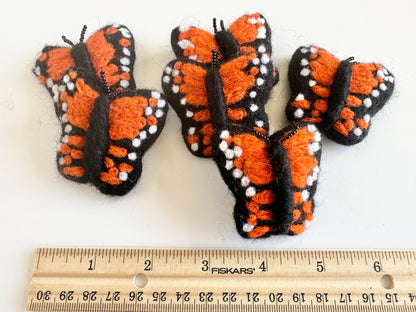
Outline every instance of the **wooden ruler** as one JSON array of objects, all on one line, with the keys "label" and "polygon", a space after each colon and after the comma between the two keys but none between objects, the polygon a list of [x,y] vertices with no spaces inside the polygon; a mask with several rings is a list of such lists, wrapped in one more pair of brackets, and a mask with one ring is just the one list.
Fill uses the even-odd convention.
[{"label": "wooden ruler", "polygon": [[50,249],[37,249],[27,303],[27,310],[34,311],[179,311],[237,311],[416,311],[416,251],[270,251],[206,250],[84,249]]}]

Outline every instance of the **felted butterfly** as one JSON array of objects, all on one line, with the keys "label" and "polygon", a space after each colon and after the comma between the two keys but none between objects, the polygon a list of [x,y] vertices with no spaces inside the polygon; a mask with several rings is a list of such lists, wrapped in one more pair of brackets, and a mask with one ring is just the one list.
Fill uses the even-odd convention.
[{"label": "felted butterfly", "polygon": [[357,63],[351,58],[341,61],[323,49],[313,45],[308,47],[304,46],[297,49],[292,58],[289,65],[289,80],[292,96],[286,108],[287,118],[291,121],[301,120],[317,124],[327,137],[342,145],[351,145],[361,142],[368,133],[372,118],[384,105],[392,94],[394,87],[394,76],[383,65],[374,63]]},{"label": "felted butterfly", "polygon": [[[264,106],[269,97],[272,86],[278,81],[278,73],[271,59],[271,30],[264,17],[258,13],[245,15],[239,18],[226,30],[222,21],[218,31],[215,18],[213,23],[214,35],[204,30],[194,27],[179,27],[172,30],[171,43],[177,59],[168,64],[162,77],[162,85],[169,102],[181,120],[183,137],[188,148],[194,155],[201,157],[212,157],[219,168],[224,180],[236,198],[234,216],[239,233],[244,237],[254,238],[283,233],[297,233],[301,231],[289,229],[293,221],[293,195],[279,198],[276,177],[282,174],[280,169],[276,171],[271,164],[274,156],[282,153],[281,149],[287,150],[299,148],[289,143],[294,140],[302,145],[303,150],[299,152],[300,157],[310,157],[309,144],[317,143],[313,134],[302,137],[307,139],[299,142],[295,139],[305,131],[309,132],[306,124],[297,124],[272,138],[276,148],[271,148],[268,135],[269,125]],[[287,188],[292,188],[291,169],[285,168],[284,175]],[[289,153],[275,161],[290,167]],[[313,172],[319,161],[319,152],[313,156],[317,161],[314,167],[308,169],[308,175],[313,176]],[[306,213],[296,213],[296,222],[303,223]],[[282,205],[287,211],[279,210]]]},{"label": "felted butterfly", "polygon": [[46,46],[37,59],[33,70],[40,83],[46,86],[53,99],[57,116],[61,122],[62,134],[56,158],[58,169],[65,178],[81,183],[91,182],[103,193],[113,195],[124,195],[137,183],[142,171],[141,159],[146,151],[158,137],[164,125],[168,107],[164,98],[158,91],[144,90],[136,90],[132,74],[135,57],[134,39],[127,27],[120,25],[108,25],[95,32],[84,43],[85,25],[82,31],[79,43],[75,44],[63,36],[63,39],[70,47]]}]

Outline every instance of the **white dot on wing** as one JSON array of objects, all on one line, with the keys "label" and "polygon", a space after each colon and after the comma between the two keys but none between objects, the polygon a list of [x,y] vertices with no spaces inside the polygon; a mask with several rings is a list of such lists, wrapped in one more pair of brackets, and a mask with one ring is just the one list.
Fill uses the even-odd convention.
[{"label": "white dot on wing", "polygon": [[245,194],[246,194],[247,197],[251,197],[255,195],[256,193],[256,189],[253,187],[248,187]]},{"label": "white dot on wing", "polygon": [[126,56],[130,56],[131,54],[130,50],[127,48],[125,47],[123,48],[123,52]]},{"label": "white dot on wing", "polygon": [[127,80],[120,80],[120,86],[124,88],[127,88],[129,85],[129,81]]},{"label": "white dot on wing", "polygon": [[120,171],[118,175],[118,179],[122,181],[126,181],[128,179],[128,175],[127,172],[121,171]]},{"label": "white dot on wing", "polygon": [[134,153],[129,153],[128,155],[128,159],[132,161],[136,160],[137,158],[137,154],[133,152]]},{"label": "white dot on wing", "polygon": [[130,65],[130,61],[131,62],[129,58],[125,57],[124,57],[120,59],[120,63],[123,65]]},{"label": "white dot on wing", "polygon": [[253,230],[255,226],[251,224],[247,223],[245,223],[242,228],[243,231],[247,233],[252,231]]},{"label": "white dot on wing", "polygon": [[155,91],[152,91],[151,93],[151,97],[155,98],[156,99],[160,99],[161,96],[159,92]]},{"label": "white dot on wing", "polygon": [[303,68],[300,72],[301,76],[308,76],[310,72],[311,71],[307,68]]},{"label": "white dot on wing", "polygon": [[153,108],[149,106],[145,108],[145,115],[147,116],[151,115],[153,111],[152,109]]},{"label": "white dot on wing", "polygon": [[264,45],[260,45],[258,48],[258,50],[261,54],[262,53],[266,52],[266,49]]},{"label": "white dot on wing", "polygon": [[162,110],[158,109],[155,113],[155,116],[158,118],[162,117],[164,114]]},{"label": "white dot on wing", "polygon": [[134,138],[132,141],[132,145],[135,147],[139,147],[141,143],[141,140],[138,138]]},{"label": "white dot on wing", "polygon": [[367,108],[371,106],[372,104],[372,102],[370,98],[367,98],[363,100],[363,103]]},{"label": "white dot on wing", "polygon": [[139,135],[142,141],[143,140],[147,138],[147,132],[145,131],[141,131]]},{"label": "white dot on wing", "polygon": [[303,110],[300,108],[298,108],[294,113],[294,117],[298,119],[302,118],[304,114]]},{"label": "white dot on wing", "polygon": [[158,103],[157,106],[162,108],[165,107],[166,103],[167,102],[163,99],[158,99]]}]

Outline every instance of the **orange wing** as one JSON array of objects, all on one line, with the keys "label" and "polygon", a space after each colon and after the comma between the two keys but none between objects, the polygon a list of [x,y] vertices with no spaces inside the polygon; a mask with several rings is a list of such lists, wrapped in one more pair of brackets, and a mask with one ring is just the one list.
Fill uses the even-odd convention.
[{"label": "orange wing", "polygon": [[319,124],[330,139],[345,145],[357,144],[367,135],[371,118],[386,102],[391,95],[394,88],[394,76],[380,64],[371,64],[354,63],[351,58],[341,62],[335,57],[323,49],[316,46],[300,47],[293,56],[289,66],[289,80],[292,92],[292,97],[286,108],[286,113],[289,120],[299,120]]},{"label": "orange wing", "polygon": [[274,66],[269,58],[262,60],[262,55],[266,54],[258,53],[249,53],[231,60],[221,65],[219,72],[223,84],[222,89],[227,107],[227,114],[230,124],[240,124],[248,131],[255,130],[264,135],[268,133],[269,128],[268,117],[264,108],[274,82],[273,77],[273,72]]},{"label": "orange wing", "polygon": [[323,129],[327,137],[339,143],[346,145],[351,145],[362,141],[368,133],[371,123],[372,118],[385,104],[390,97],[394,89],[394,77],[387,69],[380,64],[368,63],[359,63],[351,65],[350,73],[348,77],[349,86],[348,93],[342,96],[340,102],[344,105],[330,105],[327,112],[326,123]]},{"label": "orange wing", "polygon": [[238,232],[244,237],[253,238],[266,237],[272,234],[278,234],[283,232],[284,228],[276,224],[273,214],[276,203],[274,191],[275,176],[270,161],[269,147],[266,138],[256,133],[247,133],[239,126],[235,125],[226,130],[223,130],[213,136],[213,143],[218,151],[213,154],[216,163],[226,184],[234,195],[236,199],[236,203],[234,209],[234,216]]},{"label": "orange wing", "polygon": [[86,132],[89,125],[89,118],[95,101],[99,94],[87,84],[86,74],[78,70],[72,57],[70,48],[47,46],[42,51],[41,55],[37,59],[33,71],[38,78],[41,84],[45,85],[53,99],[57,116],[61,122],[62,133],[60,142],[57,153],[57,163],[58,169],[64,177],[77,182],[84,183],[88,181],[88,177],[85,175],[86,169],[83,162]]},{"label": "orange wing", "polygon": [[278,197],[277,201],[279,205],[275,213],[276,222],[282,224],[289,235],[300,234],[309,224],[313,218],[314,202],[313,198],[316,191],[321,152],[321,135],[316,126],[312,124],[300,123],[293,123],[284,129],[274,134],[270,138],[271,154],[272,154],[271,163],[275,171],[277,184],[276,193]]},{"label": "orange wing", "polygon": [[72,68],[64,74],[63,79],[66,83],[66,91],[62,91],[59,96],[58,105],[59,117],[62,124],[62,130],[61,141],[57,155],[58,169],[66,178],[80,182],[87,182],[86,169],[84,161],[84,157],[86,138],[86,134],[89,127],[90,117],[96,100],[100,95],[87,84],[87,80],[80,71],[76,71],[75,68]]},{"label": "orange wing", "polygon": [[205,86],[206,68],[203,64],[195,61],[188,61],[184,60],[175,60],[169,63],[165,69],[162,79],[162,83],[163,89],[170,103],[181,120],[182,126],[182,134],[186,144],[191,153],[200,157],[210,157],[212,153],[211,141],[211,137],[214,131],[211,121],[211,116],[208,107],[207,91]]},{"label": "orange wing", "polygon": [[[273,64],[272,72],[274,79],[274,85],[279,81],[279,75],[277,69],[270,58],[272,53],[271,36],[271,29],[263,15],[259,13],[254,13],[252,14],[247,14],[240,17],[231,24],[228,30],[230,32],[240,45],[240,51],[242,54],[246,54],[255,52],[260,53],[259,60],[263,63],[260,67],[263,71],[268,70],[265,65],[270,62]],[[267,60],[267,63],[263,62]]]},{"label": "orange wing", "polygon": [[179,26],[172,31],[171,36],[171,45],[173,50],[178,58],[183,57],[200,62],[205,63],[212,63],[212,55],[211,51],[213,50],[219,51],[219,47],[216,41],[214,36],[210,33],[204,30],[194,27],[183,26]]},{"label": "orange wing", "polygon": [[135,58],[134,39],[128,28],[123,25],[115,24],[106,26],[91,35],[85,43],[93,66],[96,72],[96,76],[100,77],[100,71],[104,69],[106,79],[110,87],[110,92],[126,89],[135,90],[135,83],[132,74]]},{"label": "orange wing", "polygon": [[126,92],[118,96],[110,103],[109,110],[109,114],[108,147],[103,160],[103,164],[100,165],[101,171],[92,181],[103,193],[113,195],[124,195],[136,184],[141,174],[142,168],[141,160],[147,150],[154,142],[160,134],[165,122],[168,107],[164,98],[159,92],[147,90],[135,90],[137,91]]},{"label": "orange wing", "polygon": [[67,83],[68,79],[62,79],[68,73],[69,69],[74,67],[75,63],[71,55],[71,48],[52,46],[46,46],[42,51],[35,63],[33,70],[34,74],[38,77],[39,82],[46,87],[53,99],[57,116],[60,117],[64,113],[61,108],[59,98],[61,93],[67,89]]},{"label": "orange wing", "polygon": [[330,95],[330,90],[340,63],[338,59],[326,51],[316,46],[302,47],[297,50],[293,56],[289,66],[289,81],[292,92],[292,97],[286,109],[286,113],[289,120],[300,120],[313,123],[321,123],[324,115],[328,109],[328,99]]}]

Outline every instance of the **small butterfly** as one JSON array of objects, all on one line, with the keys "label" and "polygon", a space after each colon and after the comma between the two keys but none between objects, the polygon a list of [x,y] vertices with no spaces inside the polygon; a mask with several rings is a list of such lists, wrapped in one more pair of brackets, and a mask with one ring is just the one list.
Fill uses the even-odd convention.
[{"label": "small butterfly", "polygon": [[33,71],[41,84],[45,85],[53,99],[57,116],[61,122],[62,133],[57,155],[57,165],[60,172],[65,178],[81,183],[91,182],[103,193],[111,195],[124,195],[136,184],[141,174],[142,168],[141,160],[145,152],[158,137],[164,125],[168,107],[164,98],[158,91],[144,90],[136,90],[132,75],[135,56],[133,36],[126,26],[119,25],[108,25],[95,32],[84,42],[86,26],[82,30],[79,43],[75,44],[63,36],[63,40],[70,47],[46,46],[36,61]]},{"label": "small butterfly", "polygon": [[[194,27],[179,27],[172,30],[171,43],[177,58],[168,64],[162,76],[162,85],[169,102],[182,122],[182,134],[189,151],[198,157],[213,157],[224,180],[236,198],[234,216],[239,233],[244,237],[255,238],[288,232],[294,218],[281,213],[278,203],[291,199],[286,209],[294,208],[292,197],[278,198],[275,168],[271,164],[271,148],[268,135],[269,129],[268,118],[264,108],[273,86],[278,80],[278,72],[271,59],[271,30],[263,15],[256,13],[242,16],[232,23],[227,31],[222,20],[220,24],[221,30],[217,29],[216,18],[213,22],[214,35],[204,30]],[[282,135],[295,138],[297,132],[302,133],[307,125],[297,125],[302,131],[294,127],[286,130]],[[309,145],[316,141],[312,135],[301,143],[306,145],[305,151],[309,155]],[[277,150],[284,149],[284,137],[279,137],[283,140],[274,139]],[[284,172],[289,174],[285,181],[290,184],[290,168]],[[314,168],[307,167],[311,176]],[[296,147],[288,143],[288,150]],[[316,167],[320,156],[313,154],[318,159]],[[288,166],[289,160],[283,163]]]},{"label": "small butterfly", "polygon": [[357,63],[351,58],[341,61],[323,49],[313,45],[308,47],[300,47],[294,54],[289,65],[289,80],[292,96],[286,108],[287,117],[291,121],[301,120],[316,124],[320,127],[327,137],[342,145],[351,145],[361,142],[368,133],[372,118],[384,105],[390,97],[394,88],[394,76],[383,65],[374,63]]}]

